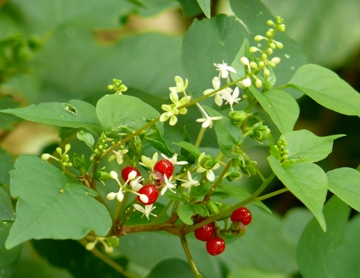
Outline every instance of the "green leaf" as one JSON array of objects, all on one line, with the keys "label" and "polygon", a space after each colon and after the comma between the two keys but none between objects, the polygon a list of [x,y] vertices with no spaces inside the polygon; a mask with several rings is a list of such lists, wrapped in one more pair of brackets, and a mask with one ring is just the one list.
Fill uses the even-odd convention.
[{"label": "green leaf", "polygon": [[27,107],[1,110],[0,112],[14,115],[23,119],[34,122],[63,127],[78,128],[84,128],[93,133],[98,134],[101,128],[97,117],[96,116],[95,107],[88,103],[80,100],[70,100],[69,103],[60,103],[56,102],[42,103],[35,105],[34,104]]},{"label": "green leaf", "polygon": [[10,221],[10,222],[14,221],[15,217],[15,214],[12,205],[10,197],[6,191],[1,187],[0,188],[0,221],[6,221],[4,222]]},{"label": "green leaf", "polygon": [[339,197],[343,201],[356,210],[360,212],[360,189],[359,185],[360,177],[360,172],[354,169],[350,168],[340,168],[333,170],[326,173],[328,178],[328,184],[329,190]]},{"label": "green leaf", "polygon": [[279,90],[273,90],[267,91],[263,94],[257,90],[251,85],[250,90],[266,112],[270,115],[271,118],[282,134],[292,131],[297,120],[299,116],[300,112],[299,106],[294,98],[287,93],[283,91]]},{"label": "green leaf", "polygon": [[207,106],[203,106],[206,111],[211,117],[215,117],[219,116],[223,117],[219,120],[213,121],[213,123],[218,143],[220,149],[224,155],[230,158],[235,158],[239,156],[237,152],[239,143],[243,143],[244,139],[241,129],[237,126],[228,118],[216,111]]},{"label": "green leaf", "polygon": [[[114,132],[118,132],[124,129],[135,131],[142,127],[152,120],[159,117],[160,115],[154,108],[135,97],[124,95],[107,95],[103,97],[97,102],[96,109],[97,114],[102,127],[107,134]],[[158,122],[155,124],[162,133],[162,123]]]},{"label": "green leaf", "polygon": [[187,151],[196,158],[200,157],[201,151],[194,145],[188,142],[182,141],[179,142],[175,142],[172,144],[179,146],[183,149]]},{"label": "green leaf", "polygon": [[236,278],[240,277],[255,278],[287,278],[288,276],[284,274],[280,273],[270,273],[266,271],[262,271],[255,268],[250,268],[238,267],[240,268],[230,270],[230,274],[226,277],[229,278]]},{"label": "green leaf", "polygon": [[177,0],[181,5],[183,10],[184,16],[188,18],[189,17],[191,17],[200,14],[202,11],[197,1],[191,0]]},{"label": "green leaf", "polygon": [[79,239],[85,236],[88,232],[92,230],[99,236],[105,236],[112,225],[112,221],[108,211],[105,207],[92,197],[98,194],[93,190],[81,184],[72,183],[59,169],[37,157],[33,156],[19,156],[15,164],[15,170],[11,170],[11,193],[14,198],[19,198],[16,207],[16,218],[6,243],[6,248],[11,248],[22,242],[32,238],[37,239],[45,238],[62,239]]},{"label": "green leaf", "polygon": [[147,278],[159,278],[157,277],[166,278],[175,278],[173,277],[182,278],[186,278],[191,277],[194,275],[193,274],[189,265],[189,264],[184,261],[180,259],[175,258],[171,258],[162,261],[157,264],[146,277]]},{"label": "green leaf", "polygon": [[[97,257],[91,252],[85,249],[82,245],[75,241],[71,240],[52,240],[47,239],[41,240],[32,241],[32,244],[36,250],[32,250],[37,256],[37,261],[39,261],[39,255],[46,260],[47,263],[60,269],[67,270],[72,274],[65,277],[113,277],[122,278],[126,277]],[[122,256],[116,255],[110,259],[125,269],[128,265],[128,260]],[[99,243],[98,248],[102,247]],[[53,277],[60,277],[55,275]]]},{"label": "green leaf", "polygon": [[[0,128],[3,129],[11,129],[14,124],[20,120],[16,117],[12,115],[0,114]],[[15,108],[19,107],[20,104],[19,103],[14,101],[12,97],[8,96],[4,96],[0,98],[0,110],[8,108]]]},{"label": "green leaf", "polygon": [[14,164],[12,156],[4,150],[0,148],[0,162],[1,160],[0,167],[0,184],[4,184],[8,185],[10,180],[9,171],[14,168],[13,167]]},{"label": "green leaf", "polygon": [[179,217],[184,223],[188,225],[192,225],[193,223],[192,216],[195,214],[193,210],[191,205],[189,204],[183,204],[179,206],[177,212]]},{"label": "green leaf", "polygon": [[307,64],[298,69],[294,76],[289,80],[289,85],[301,91],[323,106],[336,112],[346,115],[355,115],[360,117],[360,94],[356,91],[347,83],[343,80],[335,73],[330,70],[314,64]]},{"label": "green leaf", "polygon": [[[251,46],[258,46],[258,42],[256,42],[252,39],[257,35],[262,35],[264,36],[269,27],[266,23],[269,19],[275,21],[274,17],[260,0],[244,0],[240,1],[236,0],[231,0],[230,2],[232,10],[235,14],[245,25],[249,33],[247,36]],[[276,85],[282,85],[287,83],[295,73],[297,69],[306,63],[307,59],[302,50],[300,45],[285,34],[280,32],[277,32],[274,39],[281,42],[284,46],[282,50],[275,49],[272,56],[281,58],[281,63],[274,68],[274,72],[276,76]],[[295,91],[288,92],[297,97],[302,95]]]},{"label": "green leaf", "polygon": [[7,238],[12,225],[12,223],[8,222],[1,221],[0,224],[0,266],[1,274],[4,267],[8,266],[14,262],[19,257],[21,249],[20,245],[13,248],[9,250],[5,248],[5,242]]},{"label": "green leaf", "polygon": [[263,1],[275,15],[280,15],[285,18],[286,30],[294,39],[302,45],[302,48],[309,60],[316,64],[320,64],[329,68],[340,68],[357,54],[360,37],[360,33],[356,26],[360,26],[360,19],[358,15],[360,8],[360,1],[351,1],[345,2],[342,0],[320,0],[314,1],[294,0],[285,5],[281,1],[263,0]]},{"label": "green leaf", "polygon": [[283,168],[275,157],[269,155],[268,160],[271,168],[279,179],[308,209],[312,212],[318,221],[322,229],[326,232],[326,224],[322,213],[323,205],[325,201],[327,192],[327,177],[321,168],[315,164],[308,162],[303,162],[294,164],[289,167]]},{"label": "green leaf", "polygon": [[358,259],[360,255],[360,238],[359,234],[360,222],[360,217],[357,217],[347,225],[350,208],[335,196],[333,196],[327,203],[324,208],[324,213],[329,232],[325,233],[319,228],[314,218],[306,227],[300,239],[297,250],[297,260],[301,274],[305,277],[315,277],[319,278],[336,277],[357,277],[360,270]]},{"label": "green leaf", "polygon": [[[215,196],[220,197],[223,199],[232,197],[240,200],[244,200],[251,196],[251,194],[238,186],[227,184],[219,184],[212,195]],[[260,201],[256,201],[251,203],[260,207],[266,211],[270,213],[272,213],[270,209]]]},{"label": "green leaf", "polygon": [[197,0],[198,3],[201,9],[207,18],[210,18],[211,16],[211,0]]},{"label": "green leaf", "polygon": [[145,137],[149,144],[155,148],[157,150],[169,157],[173,157],[172,156],[174,153],[175,152],[170,149],[166,140],[162,134],[157,127],[158,126],[153,126],[149,129],[151,130],[146,134],[146,137]]},{"label": "green leaf", "polygon": [[234,16],[218,15],[209,19],[204,19],[199,21],[195,19],[193,23],[184,37],[182,47],[182,64],[185,74],[189,81],[189,89],[194,96],[202,96],[205,89],[212,88],[212,82],[213,77],[219,75],[213,63],[220,63],[224,62],[230,64],[234,59],[244,39],[248,37],[245,29]]},{"label": "green leaf", "polygon": [[77,138],[82,141],[92,150],[93,150],[93,145],[94,147],[95,140],[91,133],[89,133],[83,130],[82,130],[77,133]]},{"label": "green leaf", "polygon": [[287,144],[286,148],[289,152],[288,159],[305,160],[311,162],[316,162],[321,160],[327,157],[331,153],[334,140],[338,138],[345,136],[343,135],[334,135],[322,137],[319,137],[307,130],[299,130],[284,134]]}]

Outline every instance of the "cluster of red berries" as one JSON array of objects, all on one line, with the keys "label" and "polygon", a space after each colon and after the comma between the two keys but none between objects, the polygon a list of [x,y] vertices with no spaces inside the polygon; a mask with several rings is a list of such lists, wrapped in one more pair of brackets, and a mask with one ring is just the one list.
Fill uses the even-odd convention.
[{"label": "cluster of red berries", "polygon": [[[221,254],[225,249],[225,241],[221,237],[216,235],[215,231],[215,227],[214,223],[209,223],[195,230],[194,233],[195,236],[198,240],[206,242],[206,250],[210,255],[215,256]],[[232,212],[230,218],[233,223],[239,222],[246,226],[251,223],[252,217],[251,213],[246,207],[242,207]]]},{"label": "cluster of red berries", "polygon": [[[150,205],[154,203],[157,199],[159,195],[159,192],[157,186],[153,183],[148,183],[139,189],[138,193],[144,195],[148,196],[148,200],[149,201],[145,202],[141,200],[140,196],[137,197],[138,201],[144,205]],[[169,179],[172,175],[174,170],[174,166],[170,160],[166,159],[162,159],[156,163],[154,167],[154,172],[155,170],[157,174],[160,174],[160,179],[164,179],[161,177],[165,176]],[[121,174],[122,178],[125,182],[129,180],[129,174],[134,171],[136,172],[136,176],[133,178],[140,177],[141,175],[140,171],[136,168],[131,166],[126,166],[128,167],[123,168]]]}]

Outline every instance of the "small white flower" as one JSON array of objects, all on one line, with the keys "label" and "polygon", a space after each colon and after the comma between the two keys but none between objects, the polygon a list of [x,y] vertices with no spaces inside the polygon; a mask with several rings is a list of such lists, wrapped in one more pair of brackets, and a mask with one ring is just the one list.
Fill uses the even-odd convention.
[{"label": "small white flower", "polygon": [[157,162],[158,158],[158,153],[156,152],[154,153],[152,158],[148,158],[148,157],[142,155],[141,157],[141,161],[143,162],[138,163],[149,169],[150,169],[152,172],[154,167]]},{"label": "small white flower", "polygon": [[190,171],[187,171],[187,180],[178,179],[183,182],[181,185],[183,187],[188,188],[189,192],[190,192],[192,186],[199,186],[200,182],[196,180],[196,178],[194,179],[192,178],[191,173]]},{"label": "small white flower", "polygon": [[[213,92],[219,89],[221,85],[221,82],[219,77],[214,77],[212,80],[212,84],[214,89],[207,89],[202,93],[205,95],[211,94]],[[226,88],[222,90],[217,92],[215,95],[215,101],[216,105],[221,106],[223,102],[222,95],[223,92],[232,92],[232,89],[230,88]]]},{"label": "small white flower", "polygon": [[233,106],[234,104],[239,102],[242,99],[239,96],[239,89],[240,88],[236,87],[233,92],[232,94],[227,92],[222,94],[222,97],[225,101],[226,99],[226,104],[229,104],[231,109],[232,110],[233,110]]},{"label": "small white flower", "polygon": [[243,87],[247,87],[246,88],[251,86],[252,82],[250,78],[248,76],[247,78],[241,81],[240,82]]},{"label": "small white flower", "polygon": [[123,162],[123,156],[129,151],[126,149],[122,149],[124,150],[115,151],[113,150],[114,155],[110,156],[108,160],[109,162],[113,160],[115,157],[116,159],[118,164],[121,165]]},{"label": "small white flower", "polygon": [[177,117],[175,117],[179,114],[183,115],[187,113],[187,109],[185,107],[181,107],[186,104],[191,100],[191,96],[185,96],[179,100],[178,94],[177,93],[172,91],[170,94],[170,98],[173,103],[174,104],[163,104],[161,107],[165,112],[161,114],[159,121],[164,122],[170,119],[169,124],[173,126],[174,125],[175,125],[177,121]]},{"label": "small white flower", "polygon": [[143,213],[142,217],[145,215],[148,220],[149,220],[149,215],[153,215],[154,217],[158,216],[150,212],[156,208],[155,205],[153,208],[153,204],[149,205],[145,205],[144,208],[138,204],[135,204],[133,205],[135,209],[142,213]]},{"label": "small white flower", "polygon": [[185,93],[186,88],[188,87],[188,81],[186,78],[184,83],[183,79],[179,76],[175,76],[174,81],[175,79],[176,85],[176,87],[169,87],[169,89],[171,92],[180,93]]},{"label": "small white flower", "polygon": [[162,154],[160,155],[163,157],[168,160],[174,165],[185,165],[189,163],[186,161],[177,161],[177,156],[179,155],[175,153],[171,158],[168,158],[166,155]]},{"label": "small white flower", "polygon": [[198,102],[197,105],[203,114],[204,114],[205,118],[200,118],[195,121],[203,123],[202,126],[202,128],[206,128],[208,127],[212,128],[213,124],[213,121],[219,120],[223,117],[220,116],[210,117],[206,112],[201,106]]},{"label": "small white flower", "polygon": [[164,177],[165,185],[162,189],[161,191],[161,195],[165,195],[163,194],[168,190],[172,191],[171,192],[175,193],[176,192],[172,189],[176,188],[176,183],[175,185],[173,181],[172,180],[172,175],[169,179],[165,176],[167,175],[162,176]]},{"label": "small white flower", "polygon": [[199,156],[198,161],[198,167],[196,171],[196,172],[200,173],[204,173],[205,171],[206,177],[209,181],[214,181],[215,179],[215,175],[213,171],[214,170],[218,169],[221,166],[219,165],[221,164],[217,163],[210,169],[203,168],[200,164],[201,160],[205,157],[205,153],[204,152]]},{"label": "small white flower", "polygon": [[140,177],[142,176],[138,177],[130,181],[129,185],[131,186],[133,190],[137,192],[138,191],[139,191],[142,186],[143,188],[143,186],[140,182],[142,181],[142,177]]},{"label": "small white flower", "polygon": [[236,72],[236,70],[232,67],[227,65],[227,63],[224,63],[224,60],[222,64],[215,64],[214,62],[214,65],[220,73],[219,72],[219,76],[221,76],[221,78],[228,78],[229,72],[237,73]]}]

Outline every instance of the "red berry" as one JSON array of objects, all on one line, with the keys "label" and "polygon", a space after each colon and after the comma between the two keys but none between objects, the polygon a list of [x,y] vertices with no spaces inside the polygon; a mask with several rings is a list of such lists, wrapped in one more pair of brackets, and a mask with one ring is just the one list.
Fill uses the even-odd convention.
[{"label": "red berry", "polygon": [[242,224],[247,225],[251,222],[252,218],[251,212],[245,207],[242,207],[234,211],[230,217],[231,221],[233,222],[237,221],[238,222],[244,223]]},{"label": "red berry", "polygon": [[121,172],[122,179],[126,182],[128,179],[129,174],[133,171],[137,172],[136,173],[136,177],[142,176],[141,175],[140,171],[136,168],[131,166],[126,166],[128,167],[123,168]]},{"label": "red berry", "polygon": [[214,233],[214,225],[213,223],[209,223],[199,228],[194,231],[195,237],[199,240],[203,241],[207,241],[213,237]]},{"label": "red berry", "polygon": [[140,196],[137,196],[138,201],[143,204],[146,205],[150,205],[154,203],[157,199],[159,194],[158,190],[155,185],[151,184],[150,184],[142,187],[138,192],[140,194],[146,195],[148,197],[148,201],[146,202],[142,201]]},{"label": "red berry", "polygon": [[168,178],[170,178],[172,175],[174,170],[174,166],[171,161],[168,160],[168,159],[164,159],[157,162],[154,167],[154,170],[157,171],[163,175],[164,175]]},{"label": "red berry", "polygon": [[217,237],[209,239],[206,243],[206,247],[207,251],[210,255],[215,256],[221,254],[225,249],[225,243],[223,239],[218,237]]}]

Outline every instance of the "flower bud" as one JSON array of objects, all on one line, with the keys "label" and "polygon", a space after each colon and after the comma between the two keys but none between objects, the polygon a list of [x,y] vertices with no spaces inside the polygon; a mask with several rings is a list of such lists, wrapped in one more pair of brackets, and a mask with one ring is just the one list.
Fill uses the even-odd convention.
[{"label": "flower bud", "polygon": [[226,174],[226,179],[229,181],[233,181],[237,179],[240,179],[242,175],[238,170],[238,169],[234,167],[230,167]]},{"label": "flower bud", "polygon": [[211,200],[210,200],[206,202],[206,206],[210,214],[210,216],[212,216],[216,215],[220,213],[220,211],[217,205]]},{"label": "flower bud", "polygon": [[249,66],[249,61],[247,57],[243,56],[245,57],[241,57],[240,60],[242,64],[247,66],[248,64]]},{"label": "flower bud", "polygon": [[280,42],[275,42],[276,46],[278,49],[282,49],[283,48],[283,44]]},{"label": "flower bud", "polygon": [[264,39],[264,37],[260,35],[256,35],[254,38],[254,40],[258,42]]},{"label": "flower bud", "polygon": [[258,67],[256,63],[254,62],[250,62],[250,67],[254,69],[257,69]]},{"label": "flower bud", "polygon": [[241,81],[240,82],[243,87],[250,87],[252,83],[251,79],[249,77]]},{"label": "flower bud", "polygon": [[263,86],[261,85],[263,85],[261,80],[260,79],[256,79],[255,84],[256,87],[259,88]]},{"label": "flower bud", "polygon": [[253,46],[249,48],[249,51],[253,53],[258,51],[259,49],[257,47],[253,47]]},{"label": "flower bud", "polygon": [[240,165],[240,170],[248,177],[249,177],[256,174],[257,172],[257,168],[256,164],[258,164],[254,161],[244,160],[242,165]]},{"label": "flower bud", "polygon": [[267,23],[267,25],[271,26],[275,26],[275,24],[272,20],[268,20]]},{"label": "flower bud", "polygon": [[258,123],[253,126],[253,134],[251,135],[250,136],[257,141],[261,143],[262,142],[268,139],[271,133],[270,129],[266,125],[262,125],[262,123]]},{"label": "flower bud", "polygon": [[268,48],[266,51],[268,55],[272,55],[273,51],[273,49],[272,48]]},{"label": "flower bud", "polygon": [[106,181],[110,179],[111,179],[111,177],[109,173],[105,171],[99,170],[100,171],[96,171],[94,174],[94,178],[99,181]]},{"label": "flower bud", "polygon": [[287,27],[283,24],[280,24],[278,27],[279,31],[284,32],[286,28]]},{"label": "flower bud", "polygon": [[264,75],[266,76],[270,76],[270,71],[266,68],[264,68]]},{"label": "flower bud", "polygon": [[248,116],[248,114],[244,111],[240,110],[242,111],[231,111],[230,110],[229,115],[231,119],[234,124],[239,126],[245,121]]},{"label": "flower bud", "polygon": [[52,156],[50,154],[46,153],[45,153],[41,155],[41,159],[46,161]]},{"label": "flower bud", "polygon": [[271,62],[275,64],[275,65],[279,64],[281,60],[280,59],[279,57],[275,57],[271,59]]}]

